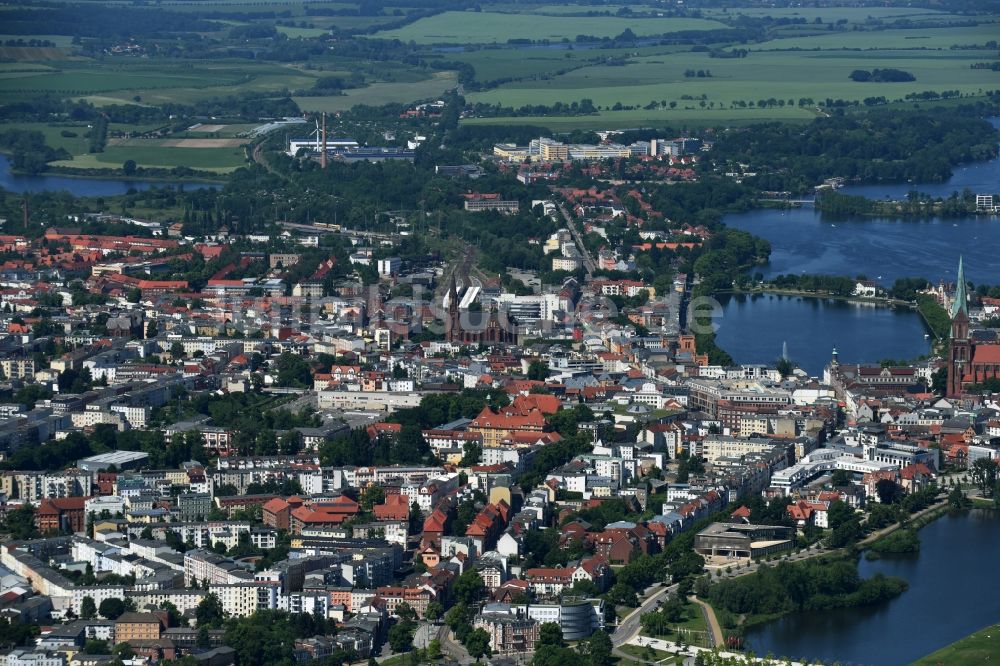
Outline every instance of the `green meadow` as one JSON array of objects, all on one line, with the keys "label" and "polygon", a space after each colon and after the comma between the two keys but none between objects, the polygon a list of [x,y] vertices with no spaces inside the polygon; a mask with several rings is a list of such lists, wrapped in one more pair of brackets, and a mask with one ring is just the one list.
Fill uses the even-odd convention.
[{"label": "green meadow", "polygon": [[363,88],[345,90],[343,95],[310,97],[292,97],[302,110],[313,112],[325,111],[330,112],[343,111],[359,104],[372,105],[380,105],[390,103],[406,103],[417,100],[433,98],[456,86],[457,79],[453,71],[436,72],[430,79],[414,82],[377,82]]},{"label": "green meadow", "polygon": [[181,165],[195,169],[222,172],[232,171],[246,163],[245,153],[241,147],[220,148],[181,148],[164,146],[147,139],[148,145],[123,145],[109,146],[101,153],[75,155],[73,160],[54,162],[54,165],[75,168],[120,168],[125,161],[134,160],[138,166],[149,167],[171,168]]},{"label": "green meadow", "polygon": [[455,44],[505,43],[511,39],[552,40],[575,39],[577,35],[590,35],[598,37],[613,37],[629,29],[639,36],[694,30],[724,29],[724,24],[711,20],[679,18],[563,17],[542,15],[452,11],[419,20],[402,28],[376,33],[377,37],[426,44],[444,43]]},{"label": "green meadow", "polygon": [[[499,87],[466,93],[467,100],[516,108],[590,99],[600,110],[599,116],[530,118],[531,122],[562,130],[672,123],[740,123],[766,119],[809,119],[818,113],[814,105],[798,106],[803,97],[822,104],[827,98],[862,102],[867,98],[903,99],[909,93],[956,91],[966,96],[1000,88],[998,73],[985,69],[971,69],[971,64],[996,60],[997,51],[981,47],[1000,36],[1000,24],[990,23],[984,25],[930,29],[856,30],[774,39],[758,44],[738,45],[750,51],[746,58],[717,58],[706,52],[663,47],[651,47],[616,53],[613,60],[594,61],[605,53],[600,49],[567,51],[537,49],[520,52],[520,62],[511,50],[478,50],[448,56],[474,66],[479,81],[504,81]],[[877,84],[853,82],[848,76],[854,69],[897,68],[914,74],[914,82]],[[861,20],[862,13],[870,11],[881,18],[936,14],[927,10],[879,11],[875,8],[838,8],[830,15]],[[522,117],[468,119],[464,123],[517,124],[530,121]],[[780,100],[784,105],[759,109],[760,100]],[[691,70],[711,73],[706,77],[686,76]],[[809,10],[819,15],[826,9]]]},{"label": "green meadow", "polygon": [[968,666],[989,663],[995,657],[1000,657],[1000,623],[985,628],[915,662],[913,666],[934,666],[946,664],[950,666]]}]

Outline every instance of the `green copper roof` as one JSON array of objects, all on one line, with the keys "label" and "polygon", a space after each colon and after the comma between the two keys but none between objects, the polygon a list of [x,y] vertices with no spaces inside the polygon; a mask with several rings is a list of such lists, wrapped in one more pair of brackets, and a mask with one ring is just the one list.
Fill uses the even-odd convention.
[{"label": "green copper roof", "polygon": [[967,284],[964,273],[964,268],[962,259],[960,256],[956,286],[955,299],[952,306],[951,316],[954,318],[961,312],[968,316],[967,302],[968,298],[967,293]]}]

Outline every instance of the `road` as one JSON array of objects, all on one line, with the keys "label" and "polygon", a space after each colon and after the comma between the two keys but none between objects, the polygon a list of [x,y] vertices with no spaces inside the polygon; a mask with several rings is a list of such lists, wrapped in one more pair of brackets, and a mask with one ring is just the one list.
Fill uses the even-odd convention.
[{"label": "road", "polygon": [[439,629],[438,636],[443,653],[453,660],[457,661],[462,664],[471,664],[473,661],[468,653],[462,645],[455,640],[451,631],[448,627],[443,625]]},{"label": "road", "polygon": [[558,207],[577,246],[583,259],[585,268],[588,278],[592,278],[593,274],[597,269],[597,266],[586,247],[581,236],[578,232],[575,219],[569,214],[563,204],[559,202]]},{"label": "road", "polygon": [[[619,646],[630,642],[639,632],[641,616],[647,612],[655,610],[661,601],[665,599],[667,595],[677,590],[677,585],[673,584],[662,588],[653,593],[634,610],[621,620],[615,632],[611,635],[613,644]],[[647,593],[653,588],[647,588]]]}]

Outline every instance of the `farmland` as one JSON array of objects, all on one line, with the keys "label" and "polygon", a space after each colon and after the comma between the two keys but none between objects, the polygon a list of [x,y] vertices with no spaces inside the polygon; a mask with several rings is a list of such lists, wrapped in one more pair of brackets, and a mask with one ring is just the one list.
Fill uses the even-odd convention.
[{"label": "farmland", "polygon": [[438,73],[427,80],[413,82],[375,83],[367,87],[345,90],[343,95],[332,96],[292,97],[302,110],[312,112],[321,111],[334,112],[348,109],[358,104],[379,105],[390,103],[406,103],[418,99],[436,97],[455,86],[456,78],[453,72],[447,71]]},{"label": "farmland", "polygon": [[580,17],[566,18],[554,16],[489,12],[446,12],[432,17],[421,19],[403,28],[377,33],[377,37],[421,44],[447,43],[453,44],[504,43],[512,39],[551,40],[573,39],[579,34],[599,37],[612,37],[629,29],[638,36],[725,28],[724,24],[714,21],[698,19],[663,18]]},{"label": "farmland", "polygon": [[[471,119],[465,122],[499,124],[533,122],[562,130],[643,125],[726,122],[742,123],[770,118],[806,120],[816,116],[816,107],[828,99],[856,102],[883,95],[888,101],[926,92],[956,91],[963,95],[976,95],[1000,85],[996,72],[970,66],[996,57],[996,50],[982,48],[999,33],[997,24],[949,28],[861,31],[793,37],[746,45],[746,58],[716,58],[709,52],[661,47],[635,49],[624,59],[616,52],[614,62],[594,62],[604,49],[565,51],[560,59],[559,51],[531,50],[521,63],[500,54],[492,65],[490,51],[484,50],[449,56],[475,67],[478,81],[499,80],[499,86],[466,94],[467,101],[513,108],[588,100],[598,107],[598,115],[576,117],[516,117]],[[897,68],[914,74],[916,81],[890,84],[861,84],[848,79],[854,69]],[[775,100],[762,112],[759,101]],[[700,69],[706,76],[690,76]]]},{"label": "farmland", "polygon": [[108,145],[103,152],[99,153],[75,155],[73,160],[55,162],[54,165],[75,168],[118,168],[128,160],[134,160],[138,166],[168,168],[178,165],[183,165],[194,169],[221,172],[232,171],[246,162],[244,150],[240,146],[212,147],[187,147],[172,145],[170,140],[136,139],[113,145]]},{"label": "farmland", "polygon": [[[48,145],[74,155],[60,166],[116,168],[128,159],[147,167],[185,166],[226,171],[245,163],[242,135],[254,125],[258,100],[283,114],[347,111],[357,105],[405,104],[439,97],[459,85],[468,105],[463,124],[537,124],[559,131],[647,126],[739,125],[767,120],[807,121],[838,106],[893,103],[914,96],[980,97],[1000,87],[1000,76],[988,66],[1000,57],[995,41],[1000,34],[1000,16],[955,14],[918,7],[708,7],[697,11],[647,4],[485,3],[472,9],[440,11],[418,5],[369,7],[355,2],[248,0],[165,1],[156,6],[188,21],[205,17],[197,32],[153,38],[80,38],[65,34],[0,35],[0,102],[30,102],[42,96],[85,101],[100,109],[127,104],[154,111],[165,104],[186,106],[215,117],[231,100],[253,99],[218,129],[202,114],[203,127],[191,129],[160,115],[160,126],[130,127],[111,124],[104,152],[92,152],[85,122],[6,123],[2,126],[40,129]],[[896,68],[914,75],[914,81],[884,84],[854,82],[849,76],[854,69]],[[595,112],[578,116],[554,107],[589,100]],[[151,129],[164,129],[152,138],[131,139]],[[108,1],[101,6],[131,7],[133,3]]]}]

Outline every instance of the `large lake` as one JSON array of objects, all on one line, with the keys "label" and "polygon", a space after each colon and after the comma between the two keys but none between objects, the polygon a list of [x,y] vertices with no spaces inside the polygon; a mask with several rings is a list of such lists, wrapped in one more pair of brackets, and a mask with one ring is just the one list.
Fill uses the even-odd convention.
[{"label": "large lake", "polygon": [[[899,277],[923,277],[933,282],[954,280],[959,256],[964,258],[968,278],[975,283],[1000,284],[1000,262],[995,261],[1000,247],[1000,216],[953,219],[891,219],[860,217],[825,217],[809,205],[789,210],[766,209],[728,215],[725,224],[766,238],[773,246],[769,264],[753,269],[768,278],[783,274],[823,274],[855,277],[863,275],[888,287]],[[885,358],[912,359],[930,351],[925,328],[916,312],[847,304],[826,299],[767,296],[722,298],[723,312],[717,342],[739,362],[774,363],[787,341],[789,358],[816,376],[829,359],[832,348],[837,346],[842,362],[875,362]],[[1000,193],[1000,159],[958,167],[946,183],[853,185],[842,191],[874,198],[900,198],[913,188],[941,197],[968,188],[978,193]],[[1000,119],[993,118],[993,124],[1000,127]]]},{"label": "large lake", "polygon": [[859,573],[866,578],[879,573],[908,580],[909,589],[898,598],[879,606],[793,614],[753,630],[747,637],[747,647],[759,654],[771,653],[799,660],[821,660],[826,663],[838,662],[844,666],[891,666],[907,664],[1000,620],[1000,572],[995,565],[996,553],[1000,552],[1000,514],[986,509],[942,517],[920,531],[921,550],[920,554],[871,562],[861,559]]},{"label": "large lake", "polygon": [[773,364],[781,355],[783,346],[787,342],[788,357],[811,375],[819,377],[836,346],[841,361],[852,363],[876,362],[887,358],[909,360],[930,352],[930,341],[925,338],[926,329],[921,318],[914,310],[850,303],[838,300],[764,294],[760,295],[739,295],[718,297],[722,307],[722,316],[714,321],[718,326],[716,343],[732,355],[737,362]]},{"label": "large lake", "polygon": [[10,162],[8,156],[0,154],[0,187],[10,192],[27,193],[46,191],[67,191],[77,196],[88,197],[124,195],[131,190],[141,191],[156,187],[181,187],[185,189],[197,189],[209,187],[221,187],[221,185],[198,182],[170,181],[154,181],[82,178],[53,175],[16,175],[11,173]]},{"label": "large lake", "polygon": [[[808,206],[787,210],[759,210],[726,216],[725,224],[766,238],[772,245],[770,264],[754,269],[769,277],[784,274],[824,274],[854,276],[862,275],[888,286],[898,277],[921,276],[935,283],[941,279],[954,280],[959,255],[964,256],[968,279],[974,282],[1000,283],[1000,263],[995,261],[1000,242],[1000,216],[953,219],[892,219],[861,217],[827,217]],[[968,188],[977,193],[1000,194],[1000,158],[989,161],[956,167],[952,178],[944,183],[855,185],[844,188],[842,192],[874,198],[903,198],[912,188],[941,197]],[[990,121],[1000,128],[1000,118]]]}]

